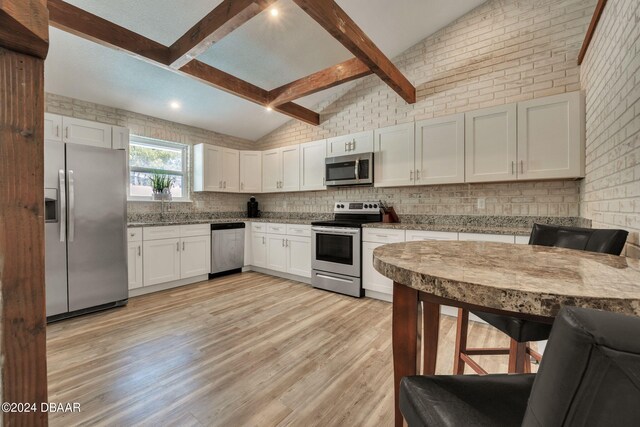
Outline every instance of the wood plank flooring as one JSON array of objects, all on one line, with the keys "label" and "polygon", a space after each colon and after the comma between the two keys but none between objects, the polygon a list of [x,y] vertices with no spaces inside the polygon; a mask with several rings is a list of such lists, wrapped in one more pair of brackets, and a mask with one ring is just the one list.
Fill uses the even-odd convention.
[{"label": "wood plank flooring", "polygon": [[[393,422],[391,335],[391,304],[366,298],[358,299],[314,289],[307,285],[257,273],[249,272],[131,299],[126,307],[48,325],[49,400],[53,402],[80,402],[81,413],[50,414],[50,425],[55,426],[86,425],[277,426],[391,426]],[[442,316],[437,373],[452,373],[455,318]],[[496,346],[509,344],[507,339],[495,330],[472,322],[470,326],[470,345]],[[506,356],[484,356],[477,360],[491,372],[506,372]]]}]

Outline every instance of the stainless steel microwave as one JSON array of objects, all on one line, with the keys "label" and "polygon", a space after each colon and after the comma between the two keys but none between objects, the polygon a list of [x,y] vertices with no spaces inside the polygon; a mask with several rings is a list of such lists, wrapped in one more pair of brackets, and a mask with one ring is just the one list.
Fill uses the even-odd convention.
[{"label": "stainless steel microwave", "polygon": [[349,155],[326,158],[325,163],[325,168],[326,186],[373,185],[374,172],[373,168],[374,163],[373,159],[374,153],[366,153]]}]

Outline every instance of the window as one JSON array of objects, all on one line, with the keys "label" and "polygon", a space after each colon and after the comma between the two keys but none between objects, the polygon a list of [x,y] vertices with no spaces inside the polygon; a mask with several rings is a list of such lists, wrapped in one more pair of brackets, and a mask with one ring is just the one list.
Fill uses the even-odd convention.
[{"label": "window", "polygon": [[129,144],[129,172],[130,176],[129,195],[129,200],[152,200],[152,189],[150,177],[154,174],[166,175],[172,179],[173,183],[170,190],[173,200],[188,200],[187,175],[187,145],[183,144],[152,139],[132,135]]}]

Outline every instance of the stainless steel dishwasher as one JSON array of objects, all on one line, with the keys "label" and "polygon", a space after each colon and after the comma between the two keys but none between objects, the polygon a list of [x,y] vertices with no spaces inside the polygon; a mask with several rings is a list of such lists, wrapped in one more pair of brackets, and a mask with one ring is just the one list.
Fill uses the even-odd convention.
[{"label": "stainless steel dishwasher", "polygon": [[211,224],[211,263],[210,276],[215,276],[232,273],[240,272],[244,264],[244,251],[245,223],[240,222],[238,223],[229,223]]}]

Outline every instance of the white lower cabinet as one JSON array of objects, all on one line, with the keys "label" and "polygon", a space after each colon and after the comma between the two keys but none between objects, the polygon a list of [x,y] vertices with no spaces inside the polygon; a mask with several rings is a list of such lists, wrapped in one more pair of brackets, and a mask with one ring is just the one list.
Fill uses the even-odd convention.
[{"label": "white lower cabinet", "polygon": [[267,268],[277,271],[286,272],[287,260],[287,251],[285,245],[285,235],[273,235],[269,234],[267,237]]},{"label": "white lower cabinet", "polygon": [[143,269],[142,246],[142,241],[130,241],[128,244],[128,289],[135,289],[143,286]]},{"label": "white lower cabinet", "polygon": [[251,241],[251,253],[252,265],[258,267],[267,268],[267,255],[266,234],[262,233],[252,232]]},{"label": "white lower cabinet", "polygon": [[144,258],[143,262],[144,272],[144,286],[149,286],[161,283],[173,281],[180,279],[180,238],[173,238],[171,239],[163,239],[143,242],[143,246]]},{"label": "white lower cabinet", "polygon": [[363,242],[363,252],[362,257],[363,261],[362,276],[363,289],[391,295],[393,292],[393,281],[390,279],[380,274],[373,266],[373,253],[376,248],[385,244],[383,243]]},{"label": "white lower cabinet", "polygon": [[287,271],[288,273],[310,278],[311,276],[311,239],[307,237],[287,235],[286,239],[287,259]]},{"label": "white lower cabinet", "polygon": [[193,237],[181,238],[180,267],[180,278],[184,279],[209,273],[211,259],[210,255],[211,245],[211,240],[209,236],[197,236]]}]

